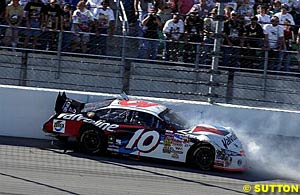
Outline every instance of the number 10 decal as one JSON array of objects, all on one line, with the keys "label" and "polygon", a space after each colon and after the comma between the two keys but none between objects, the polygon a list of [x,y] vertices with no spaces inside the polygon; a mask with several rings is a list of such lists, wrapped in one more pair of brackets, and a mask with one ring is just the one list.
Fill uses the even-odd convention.
[{"label": "number 10 decal", "polygon": [[[160,140],[160,136],[158,132],[156,131],[151,131],[143,132],[145,131],[144,129],[140,129],[135,132],[133,136],[129,141],[125,148],[128,149],[132,149],[136,146],[139,151],[147,153],[153,151],[158,144]],[[152,138],[150,142],[151,143],[146,143],[148,145],[145,145],[145,143],[146,139],[147,141],[151,138]]]}]

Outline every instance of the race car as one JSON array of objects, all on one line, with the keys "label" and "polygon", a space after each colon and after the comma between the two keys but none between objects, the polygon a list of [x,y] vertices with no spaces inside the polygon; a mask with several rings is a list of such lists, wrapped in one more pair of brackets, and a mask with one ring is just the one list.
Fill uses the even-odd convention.
[{"label": "race car", "polygon": [[244,171],[248,169],[246,156],[241,143],[231,128],[202,124],[191,126],[188,121],[177,113],[163,105],[156,103],[142,100],[130,99],[124,95],[120,98],[111,99],[93,103],[84,103],[67,97],[65,93],[58,93],[55,106],[55,113],[43,126],[43,131],[50,135],[55,137],[60,140],[64,140],[72,138],[77,141],[81,151],[89,154],[114,153],[122,154],[128,156],[147,157],[182,162],[191,164],[202,170],[219,169],[231,171]]}]

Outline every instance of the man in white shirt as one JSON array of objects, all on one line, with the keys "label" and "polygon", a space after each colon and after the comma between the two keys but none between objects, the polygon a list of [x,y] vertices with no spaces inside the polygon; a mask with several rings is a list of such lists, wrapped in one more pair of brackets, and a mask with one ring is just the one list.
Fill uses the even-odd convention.
[{"label": "man in white shirt", "polygon": [[268,64],[268,69],[272,70],[276,70],[275,64],[276,62],[280,64],[283,52],[282,52],[284,45],[284,31],[283,26],[279,25],[279,19],[276,15],[271,18],[271,24],[266,24],[264,27],[265,40],[264,47],[269,50],[269,54],[268,59],[269,57]]},{"label": "man in white shirt", "polygon": [[[182,37],[183,37],[184,29],[184,23],[180,18],[179,14],[177,13],[175,13],[172,19],[168,20],[165,24],[163,28],[163,32],[165,37],[168,41],[166,44],[166,54],[165,59],[168,60],[178,61],[179,49],[179,42]],[[170,58],[171,55],[172,57],[172,59],[168,59]]]},{"label": "man in white shirt", "polygon": [[288,20],[290,21],[292,26],[295,25],[294,19],[292,15],[287,12],[289,10],[289,6],[286,4],[282,4],[281,7],[281,12],[275,14],[275,17],[276,15],[279,19],[279,23],[282,24],[284,24],[284,21]]}]

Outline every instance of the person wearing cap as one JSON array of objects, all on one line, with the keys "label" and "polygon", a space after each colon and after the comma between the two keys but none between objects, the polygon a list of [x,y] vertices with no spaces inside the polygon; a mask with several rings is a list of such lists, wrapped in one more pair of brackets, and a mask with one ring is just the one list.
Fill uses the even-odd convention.
[{"label": "person wearing cap", "polygon": [[290,21],[290,23],[292,26],[295,25],[294,19],[292,15],[289,12],[288,14],[289,6],[286,4],[282,4],[281,6],[281,10],[280,12],[275,14],[275,17],[276,15],[279,19],[279,24],[284,24],[285,21],[288,20]]},{"label": "person wearing cap", "polygon": [[247,60],[246,58],[243,63],[243,67],[251,68],[255,68],[254,65],[254,64],[258,64],[262,65],[263,60],[258,60],[256,54],[261,50],[257,50],[253,48],[259,48],[261,49],[263,46],[263,42],[264,34],[263,29],[259,23],[258,22],[258,18],[255,16],[251,17],[251,18],[249,23],[245,25],[244,38],[245,36],[245,46],[248,48],[244,50],[244,56],[247,56]]},{"label": "person wearing cap", "polygon": [[224,49],[224,53],[223,62],[224,66],[231,66],[240,67],[240,60],[239,62],[240,56],[240,48],[238,47],[243,47],[244,41],[243,37],[244,29],[243,23],[238,19],[238,15],[236,11],[232,11],[230,15],[230,18],[225,21],[224,23],[224,27],[223,32],[224,40],[223,44],[227,47],[222,48]]},{"label": "person wearing cap", "polygon": [[92,44],[97,44],[98,48],[93,48],[94,51],[91,52],[96,52],[96,54],[105,55],[106,55],[107,40],[107,36],[106,36],[102,34],[107,34],[111,37],[113,35],[115,27],[115,19],[113,11],[109,6],[109,2],[108,0],[104,0],[103,2],[102,0],[101,6],[96,9],[94,13],[95,23],[95,27],[96,35],[92,40]]},{"label": "person wearing cap", "polygon": [[[167,60],[178,61],[179,59],[180,52],[179,49],[179,41],[182,40],[184,33],[184,23],[180,18],[179,13],[175,13],[174,15],[173,13],[173,18],[167,21],[164,26],[163,28],[163,32],[166,40],[168,40],[168,42],[166,42],[166,49],[164,58]],[[169,58],[172,56],[172,59]]]},{"label": "person wearing cap", "polygon": [[141,58],[145,58],[149,59],[156,60],[158,51],[159,41],[158,42],[159,37],[158,33],[162,27],[162,23],[160,17],[156,14],[156,10],[155,7],[151,7],[148,14],[142,21],[143,31],[144,29],[143,37],[146,39],[143,39],[143,44],[141,48],[140,47],[139,56]]}]

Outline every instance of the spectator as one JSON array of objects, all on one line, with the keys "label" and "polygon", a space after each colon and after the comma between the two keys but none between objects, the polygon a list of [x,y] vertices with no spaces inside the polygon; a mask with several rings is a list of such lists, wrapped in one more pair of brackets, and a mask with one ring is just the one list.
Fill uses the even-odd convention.
[{"label": "spectator", "polygon": [[[0,25],[4,25],[5,23],[5,11],[7,4],[6,5],[6,0],[0,0]],[[1,40],[4,32],[5,32],[5,28],[4,28],[0,26],[0,42],[1,44]]]},{"label": "spectator", "polygon": [[[275,70],[275,63],[277,62],[281,63],[281,59],[280,59],[282,55],[282,50],[284,46],[284,33],[283,28],[280,24],[279,26],[279,19],[277,16],[273,16],[271,19],[271,24],[267,24],[264,26],[265,42],[264,44],[265,48],[269,50],[269,54],[268,59],[269,59],[268,64],[268,68],[271,70]],[[279,56],[279,60],[278,58]]]},{"label": "spectator", "polygon": [[[284,49],[285,51],[283,53],[282,62],[284,65],[285,71],[289,71],[290,63],[290,51],[292,51],[292,45],[295,39],[294,37],[294,33],[291,29],[291,24],[289,20],[286,20],[284,23]],[[282,69],[282,65],[281,62],[277,68],[278,72],[279,71]]]},{"label": "spectator", "polygon": [[79,45],[80,43],[82,52],[85,53],[87,52],[87,44],[89,40],[89,33],[93,24],[94,17],[92,13],[88,10],[85,7],[85,1],[81,1],[77,3],[77,8],[74,12],[72,17],[73,23],[72,31],[74,31],[75,39],[75,44],[73,44],[72,49],[72,51],[75,51],[78,45]]},{"label": "spectator", "polygon": [[297,34],[296,44],[297,46],[297,55],[298,67],[298,71],[300,71],[300,29],[299,27]]},{"label": "spectator", "polygon": [[50,0],[50,2],[49,4],[45,6],[45,16],[46,30],[47,31],[42,34],[46,35],[45,38],[46,38],[47,48],[55,50],[57,45],[56,43],[58,42],[58,35],[57,31],[59,30],[63,30],[63,24],[62,15],[63,11],[60,6],[56,4],[56,0]]},{"label": "spectator", "polygon": [[165,6],[161,8],[158,8],[158,10],[157,14],[160,18],[163,25],[167,22],[165,21],[172,19],[172,11],[171,4],[172,3],[168,2],[164,4],[166,5]]},{"label": "spectator", "polygon": [[[266,9],[269,8],[269,7],[271,4],[270,0],[255,0],[254,6],[253,9],[256,10],[257,10],[259,6],[261,7],[262,6],[266,8]],[[257,14],[259,14],[258,12]]]},{"label": "spectator", "polygon": [[286,4],[282,4],[281,7],[281,12],[279,12],[275,14],[273,14],[279,18],[279,24],[284,24],[285,21],[288,20],[290,21],[291,25],[295,25],[295,23],[292,15],[287,12],[289,10],[289,6]]},{"label": "spectator", "polygon": [[189,12],[191,13],[192,12],[198,12],[198,16],[201,18],[204,18],[208,16],[210,11],[211,11],[211,7],[208,5],[206,0],[199,0],[201,1],[197,4],[193,5],[193,6],[190,10]]},{"label": "spectator", "polygon": [[96,21],[95,23],[96,29],[95,27],[96,32],[96,36],[95,43],[97,43],[98,44],[99,54],[104,55],[106,55],[107,37],[104,35],[102,34],[107,34],[111,37],[113,35],[115,27],[115,19],[113,11],[109,6],[109,2],[108,0],[104,0],[101,4],[102,6],[97,9],[95,13],[95,17]]},{"label": "spectator", "polygon": [[269,15],[266,14],[267,10],[268,9],[264,6],[258,6],[257,9],[259,10],[259,14],[256,15],[256,16],[258,19],[259,24],[263,27],[265,24],[269,24],[271,19]]},{"label": "spectator", "polygon": [[213,45],[211,44],[214,44],[216,28],[216,22],[215,18],[217,15],[217,8],[215,8],[210,12],[210,16],[205,18],[204,21],[204,37],[205,49],[204,47],[205,52],[203,53],[202,60],[203,58],[202,63],[209,64],[211,64],[211,57],[208,56],[211,51],[213,51]]},{"label": "spectator", "polygon": [[235,12],[237,9],[237,0],[231,0],[230,2],[226,3],[225,9],[226,7],[230,7],[233,9],[229,12],[229,16],[230,16],[230,12],[234,10]]},{"label": "spectator", "polygon": [[70,49],[71,42],[72,38],[72,34],[71,36],[70,32],[64,32],[67,31],[71,31],[72,21],[72,14],[73,16],[72,5],[70,4],[65,4],[63,7],[62,17],[63,23],[63,29],[64,33],[63,34],[62,51],[69,51]]},{"label": "spectator", "polygon": [[134,2],[134,6],[135,14],[140,22],[142,21],[145,16],[148,12],[148,8],[151,8],[149,7],[154,6],[154,1],[152,0],[135,0]]},{"label": "spectator", "polygon": [[170,57],[172,57],[172,61],[178,61],[179,59],[180,52],[179,49],[179,42],[183,36],[184,30],[184,23],[180,18],[178,13],[174,13],[176,14],[173,14],[173,18],[167,21],[164,26],[163,31],[166,40],[169,40],[166,44],[165,58],[166,60],[170,60]]},{"label": "spectator", "polygon": [[[144,18],[148,13],[148,9],[149,9],[154,6],[155,8],[155,1],[153,0],[134,0],[134,6],[135,14],[138,19],[138,26],[137,33],[138,37],[143,37],[143,30],[142,21]],[[143,47],[143,40],[140,39],[138,45],[139,43],[139,48],[138,48],[140,51]]]},{"label": "spectator", "polygon": [[[184,15],[186,15],[190,10],[193,6],[194,4],[194,0],[178,0],[178,10],[179,14]],[[202,0],[200,1],[204,1],[206,0]]]},{"label": "spectator", "polygon": [[244,53],[247,59],[243,59],[246,61],[242,63],[244,67],[250,68],[254,68],[253,64],[258,64],[261,62],[263,62],[263,60],[260,60],[256,57],[259,53],[259,51],[253,49],[256,48],[262,48],[263,46],[263,41],[264,35],[263,28],[259,25],[258,20],[259,19],[255,16],[251,18],[251,22],[246,25],[245,26],[245,31],[244,36],[245,34],[245,45],[247,48]]},{"label": "spectator", "polygon": [[224,15],[228,20],[231,16],[231,12],[235,10],[234,9],[232,6],[228,5],[226,5],[224,9]]},{"label": "spectator", "polygon": [[243,0],[241,6],[238,7],[237,11],[238,15],[242,17],[245,22],[247,23],[251,20],[250,19],[254,14],[253,6],[251,4],[250,6],[249,0]]},{"label": "spectator", "polygon": [[[21,25],[22,27],[26,27],[26,11],[24,10],[28,2],[30,2],[30,0],[19,0],[19,4],[22,6],[23,10],[23,17]],[[21,29],[19,32],[20,36],[23,36],[25,31],[27,30]]]},{"label": "spectator", "polygon": [[[44,20],[44,13],[45,7],[43,3],[39,0],[33,0],[29,2],[26,5],[24,10],[26,11],[26,25],[28,30],[27,30],[24,32],[25,36],[24,47],[27,47],[30,39],[31,38],[33,39],[32,46],[34,48],[35,48],[37,44],[38,38],[41,34],[42,24],[43,26]],[[34,28],[36,29],[31,29]]]},{"label": "spectator", "polygon": [[125,0],[127,1],[123,1],[124,7],[126,13],[127,19],[128,17],[128,22],[130,26],[136,28],[136,26],[137,16],[135,15],[134,4],[134,0]]},{"label": "spectator", "polygon": [[[144,40],[143,39],[143,44],[142,49],[140,55],[141,58],[148,58],[154,60],[157,58],[157,55],[159,43],[158,38],[159,38],[159,34],[158,34],[162,26],[161,20],[159,16],[155,13],[155,8],[153,7],[149,9],[149,12],[147,16],[146,15],[142,22],[142,23],[144,31],[144,38],[148,38]],[[150,39],[157,39],[155,40],[148,40]],[[150,56],[149,54],[150,52]]]},{"label": "spectator", "polygon": [[203,19],[199,17],[198,13],[199,12],[196,11],[189,13],[185,20],[185,44],[183,57],[183,61],[186,62],[195,62],[197,51],[199,54],[199,48],[200,50],[198,43],[203,43]]},{"label": "spectator", "polygon": [[281,8],[281,4],[280,0],[275,0],[273,3],[273,5],[269,7],[269,11],[268,15],[272,16],[276,14],[277,13],[279,13]]},{"label": "spectator", "polygon": [[9,26],[10,27],[6,29],[5,38],[5,45],[7,46],[11,43],[13,48],[15,48],[18,42],[18,31],[17,27],[19,27],[22,21],[23,14],[23,10],[18,1],[19,0],[12,0],[10,4],[6,7],[5,16],[6,21]]},{"label": "spectator", "polygon": [[100,7],[103,0],[87,0],[86,3],[86,7],[94,14],[95,14],[98,8],[99,7]]},{"label": "spectator", "polygon": [[224,53],[223,62],[225,66],[233,66],[240,67],[240,60],[239,62],[240,56],[240,48],[236,48],[238,47],[242,47],[244,43],[243,36],[244,31],[243,24],[238,18],[237,12],[233,11],[232,10],[230,18],[226,21],[224,23],[224,32],[223,30],[224,38],[224,45],[230,46],[224,48]]}]

